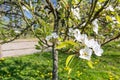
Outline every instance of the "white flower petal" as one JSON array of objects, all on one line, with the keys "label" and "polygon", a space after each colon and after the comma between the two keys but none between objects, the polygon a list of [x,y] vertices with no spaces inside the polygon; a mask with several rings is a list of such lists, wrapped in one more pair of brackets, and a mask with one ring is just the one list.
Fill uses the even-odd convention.
[{"label": "white flower petal", "polygon": [[69,31],[68,35],[71,36],[75,35],[74,34],[73,32],[74,32],[73,28],[69,28],[69,30],[67,31]]},{"label": "white flower petal", "polygon": [[103,48],[102,50],[99,46],[97,48],[97,46],[93,48],[94,52],[97,56],[101,56],[103,52]]},{"label": "white flower petal", "polygon": [[50,35],[55,39],[58,38],[57,32],[56,34],[55,32]]},{"label": "white flower petal", "polygon": [[116,9],[120,10],[120,6],[117,6]]},{"label": "white flower petal", "polygon": [[93,27],[93,31],[97,34],[98,34],[98,26],[94,26],[96,27]]},{"label": "white flower petal", "polygon": [[22,9],[28,11],[30,11],[24,6],[22,6]]},{"label": "white flower petal", "polygon": [[96,19],[91,23],[94,25],[93,30],[97,35],[98,33],[98,22],[97,24],[98,20]]},{"label": "white flower petal", "polygon": [[83,49],[82,49],[79,51],[80,55],[79,57],[85,59],[90,60],[91,59],[92,51],[92,50],[87,47]]},{"label": "white flower petal", "polygon": [[93,39],[89,39],[91,40],[86,40],[85,45],[88,47],[93,48],[93,47],[95,44],[95,40]]},{"label": "white flower petal", "polygon": [[114,11],[113,7],[110,5],[105,9],[107,10]]},{"label": "white flower petal", "polygon": [[81,35],[79,30],[77,29],[76,28],[73,32],[75,38],[78,39],[79,37],[79,35]]},{"label": "white flower petal", "polygon": [[18,30],[13,31],[18,34],[20,34],[22,32]]},{"label": "white flower petal", "polygon": [[72,11],[74,16],[75,16],[76,19],[80,19],[81,18],[79,12],[80,14],[80,12],[79,8],[74,8],[76,9],[71,8],[71,12]]},{"label": "white flower petal", "polygon": [[72,33],[73,33],[74,29],[73,31],[73,28],[69,28],[69,32]]},{"label": "white flower petal", "polygon": [[84,45],[86,41],[88,41],[87,35],[85,34],[81,34],[80,37],[79,41],[83,43]]},{"label": "white flower petal", "polygon": [[51,36],[47,36],[45,39],[48,41],[53,37]]},{"label": "white flower petal", "polygon": [[85,26],[86,25],[85,21],[81,26]]}]

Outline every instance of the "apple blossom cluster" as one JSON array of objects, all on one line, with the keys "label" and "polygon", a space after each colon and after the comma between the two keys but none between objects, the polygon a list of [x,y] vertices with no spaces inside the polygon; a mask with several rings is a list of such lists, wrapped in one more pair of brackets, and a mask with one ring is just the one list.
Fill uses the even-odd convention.
[{"label": "apple blossom cluster", "polygon": [[13,31],[17,34],[20,34],[22,32],[18,30]]},{"label": "apple blossom cluster", "polygon": [[73,34],[73,35],[77,41],[82,43],[82,44],[86,46],[84,47],[86,48],[82,49],[79,50],[80,56],[78,57],[89,60],[91,59],[92,52],[94,51],[95,55],[100,56],[102,55],[103,51],[103,50],[100,45],[101,44],[97,44],[99,43],[93,39],[88,39],[87,35],[85,34],[81,34],[79,30],[77,29],[73,30],[71,27],[69,30],[69,33]]},{"label": "apple blossom cluster", "polygon": [[55,39],[59,38],[58,37],[57,33],[54,32],[52,33],[44,39],[48,40],[46,41],[48,41],[53,38]]}]

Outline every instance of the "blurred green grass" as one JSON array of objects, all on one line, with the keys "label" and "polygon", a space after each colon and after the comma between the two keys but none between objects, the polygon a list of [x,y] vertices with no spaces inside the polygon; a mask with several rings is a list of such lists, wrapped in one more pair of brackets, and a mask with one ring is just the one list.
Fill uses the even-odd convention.
[{"label": "blurred green grass", "polygon": [[[94,68],[90,68],[87,64],[87,61],[82,59],[76,58],[75,57],[75,61],[71,67],[73,67],[71,72],[69,75],[67,70],[65,67],[65,61],[68,55],[69,54],[59,53],[59,80],[120,80],[120,41],[116,41],[118,42],[112,42],[108,44],[103,47],[104,51],[103,55],[100,57],[94,56],[93,54],[92,59],[92,60]],[[43,52],[45,53],[38,53],[30,55],[17,57],[13,57],[0,59],[0,80],[51,80],[52,74],[52,58],[51,53],[47,52]]]}]

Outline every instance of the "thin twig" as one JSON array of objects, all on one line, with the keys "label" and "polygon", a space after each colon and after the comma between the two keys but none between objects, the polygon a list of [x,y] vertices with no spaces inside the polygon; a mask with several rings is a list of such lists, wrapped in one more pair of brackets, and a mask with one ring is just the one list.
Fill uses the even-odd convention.
[{"label": "thin twig", "polygon": [[96,19],[96,18],[100,13],[100,12],[104,11],[103,10],[110,0],[107,0],[104,4],[94,15],[90,22],[91,22]]},{"label": "thin twig", "polygon": [[6,43],[11,42],[18,38],[23,34],[24,34],[24,32],[28,30],[34,23],[33,21],[30,25],[26,25],[28,26],[20,32],[22,33],[16,35],[15,37],[7,41],[0,42],[0,44],[2,44]]},{"label": "thin twig", "polygon": [[120,38],[120,32],[116,37],[112,38],[105,42],[100,45],[103,46],[108,43],[116,39]]}]

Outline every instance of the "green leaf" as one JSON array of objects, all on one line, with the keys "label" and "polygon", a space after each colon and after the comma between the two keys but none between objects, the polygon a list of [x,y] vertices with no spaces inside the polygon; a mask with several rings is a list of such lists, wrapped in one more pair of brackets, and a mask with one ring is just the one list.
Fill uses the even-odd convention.
[{"label": "green leaf", "polygon": [[72,70],[71,67],[70,69],[69,67],[68,74],[70,74]]},{"label": "green leaf", "polygon": [[66,60],[66,67],[68,67],[71,63],[72,62],[74,57],[76,56],[74,55],[69,55]]},{"label": "green leaf", "polygon": [[106,16],[106,20],[108,21],[112,21],[112,18],[110,16]]},{"label": "green leaf", "polygon": [[63,68],[67,71],[68,71],[68,74],[70,74],[72,70],[72,68],[68,67]]},{"label": "green leaf", "polygon": [[35,44],[35,48],[38,50],[42,49],[39,47],[41,46],[36,45]]},{"label": "green leaf", "polygon": [[120,16],[118,15],[116,15],[116,18],[119,23],[120,23]]},{"label": "green leaf", "polygon": [[61,42],[57,47],[56,45],[56,49],[61,49],[67,47],[71,47],[72,49],[72,46],[77,46],[77,42],[76,44],[73,40],[67,40],[69,41]]},{"label": "green leaf", "polygon": [[99,0],[100,3],[104,2],[106,0]]},{"label": "green leaf", "polygon": [[64,43],[60,43],[56,48],[57,49],[61,49],[66,47],[66,44],[63,42]]},{"label": "green leaf", "polygon": [[41,46],[43,46],[43,43],[40,41],[38,41],[38,44]]},{"label": "green leaf", "polygon": [[94,67],[93,66],[93,62],[92,61],[88,61],[87,63],[89,67],[93,69]]},{"label": "green leaf", "polygon": [[67,41],[64,43],[75,46],[78,44],[76,43],[72,40],[68,40],[70,41]]}]

